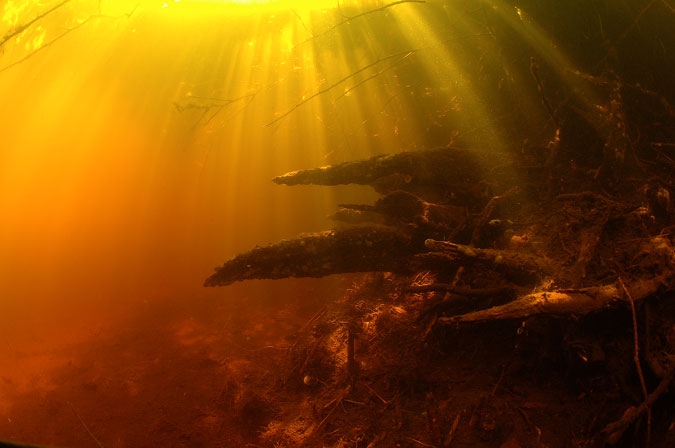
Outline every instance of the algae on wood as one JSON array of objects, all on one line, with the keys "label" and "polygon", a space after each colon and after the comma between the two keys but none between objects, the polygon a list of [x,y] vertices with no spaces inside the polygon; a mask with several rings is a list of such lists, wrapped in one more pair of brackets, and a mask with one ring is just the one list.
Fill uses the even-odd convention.
[{"label": "algae on wood", "polygon": [[290,172],[272,179],[275,183],[287,185],[324,185],[328,186],[354,184],[371,186],[378,192],[384,194],[399,190],[410,192],[426,200],[438,201],[443,197],[446,203],[463,204],[479,202],[486,198],[485,186],[481,182],[486,163],[493,164],[494,154],[491,161],[474,151],[450,147],[430,150],[379,155],[363,160],[346,162],[331,166]]},{"label": "algae on wood", "polygon": [[349,228],[315,233],[257,248],[236,256],[222,265],[205,282],[205,286],[225,286],[241,280],[260,279],[277,279],[293,277],[321,277],[333,274],[372,271],[399,271],[407,269],[407,259],[417,250],[410,235],[392,227],[376,226],[360,226]]}]

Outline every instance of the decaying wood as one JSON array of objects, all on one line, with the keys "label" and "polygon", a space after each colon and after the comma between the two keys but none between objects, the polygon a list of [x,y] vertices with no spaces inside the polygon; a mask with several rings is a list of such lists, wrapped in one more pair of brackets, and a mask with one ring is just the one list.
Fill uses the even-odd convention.
[{"label": "decaying wood", "polygon": [[286,240],[270,245],[256,248],[248,252],[236,256],[219,267],[205,282],[205,286],[225,286],[241,280],[262,279],[277,279],[293,277],[321,277],[338,273],[377,271],[405,271],[407,268],[405,260],[419,250],[410,235],[396,228],[380,226],[360,226],[344,229],[334,230],[311,234],[292,240]]},{"label": "decaying wood", "polygon": [[[256,249],[231,258],[204,282],[208,286],[224,286],[240,280],[297,277],[320,277],[332,274],[364,272],[394,272],[392,276],[377,276],[373,288],[392,288],[381,294],[382,300],[394,299],[411,308],[410,322],[421,323],[419,330],[421,341],[456,330],[452,326],[507,320],[524,321],[542,315],[578,318],[612,308],[631,308],[633,314],[634,362],[642,379],[642,360],[638,350],[636,304],[658,300],[675,289],[675,238],[672,225],[674,220],[669,182],[637,178],[621,192],[604,190],[614,182],[597,183],[590,170],[570,169],[554,181],[545,178],[562,168],[561,161],[540,166],[543,175],[532,173],[511,179],[511,184],[493,173],[508,165],[491,154],[492,161],[476,152],[455,148],[375,156],[364,160],[288,173],[273,179],[275,183],[289,185],[311,184],[324,185],[356,184],[372,186],[382,196],[372,204],[345,204],[331,217],[343,225],[337,229],[303,236]],[[342,322],[346,327],[346,370],[351,380],[349,388],[322,408],[328,413],[311,431],[323,429],[351,389],[361,385],[356,341],[366,308],[360,295],[349,292],[339,305],[352,307]],[[662,382],[650,395],[643,380],[643,405],[629,407],[622,418],[606,427],[601,436],[612,445],[622,440],[625,431],[646,413],[649,426],[652,406],[672,385],[674,371],[670,362],[663,369]],[[368,323],[379,332],[397,320],[375,307],[368,311]],[[303,375],[323,336],[312,347],[298,371]],[[492,392],[493,397],[508,370],[505,366]],[[379,289],[363,295],[379,303]],[[459,415],[445,440],[451,443]],[[556,146],[561,144],[559,128],[556,132]],[[672,360],[672,354],[663,351],[658,354]],[[550,188],[540,192],[538,186],[548,183]],[[418,335],[405,332],[414,340]]]},{"label": "decaying wood", "polygon": [[388,194],[376,201],[373,205],[363,204],[340,204],[340,210],[333,215],[333,219],[349,223],[373,223],[394,226],[407,226],[422,238],[452,238],[465,226],[468,216],[468,211],[466,207],[450,205],[440,205],[428,202],[410,193],[398,190]]},{"label": "decaying wood", "polygon": [[533,256],[527,253],[510,250],[481,249],[445,241],[438,241],[428,238],[425,242],[425,246],[430,252],[415,256],[415,262],[428,267],[436,266],[444,264],[449,265],[453,264],[465,266],[470,265],[487,265],[489,269],[502,274],[517,285],[534,284],[553,272],[553,266],[543,258]]},{"label": "decaying wood", "polygon": [[[617,284],[607,284],[609,285],[570,290],[558,290],[546,292],[538,292],[519,297],[515,300],[504,305],[494,307],[457,316],[439,318],[437,323],[448,324],[466,322],[476,322],[509,319],[522,319],[542,314],[553,315],[570,315],[581,316],[592,312],[599,311],[616,303],[625,301],[621,295],[621,290]],[[663,278],[656,278],[648,282],[639,282],[635,289],[640,290],[640,294],[636,300],[640,300],[658,291],[662,283]]]},{"label": "decaying wood", "polygon": [[480,215],[475,224],[471,240],[471,246],[478,244],[481,239],[482,234],[493,218],[493,214],[498,203],[502,202],[511,198],[519,194],[521,189],[518,187],[512,187],[501,195],[495,196],[489,200]]},{"label": "decaying wood", "polygon": [[[466,205],[437,204],[419,196],[410,190],[448,191],[446,198],[462,198],[459,204],[472,203],[467,198],[477,199],[475,186],[481,182],[481,165],[474,153],[454,148],[384,155],[328,167],[293,172],[274,178],[275,182],[288,185],[307,184],[333,185],[354,183],[371,185],[385,194],[373,204],[344,204],[335,218],[345,221],[357,222],[361,225],[309,235],[252,250],[228,261],[206,280],[207,287],[227,285],[239,280],[294,277],[317,277],[341,273],[385,271],[406,272],[453,272],[458,270],[491,272],[503,279],[502,284],[482,285],[481,290],[508,288],[521,292],[512,302],[457,316],[438,318],[438,324],[524,318],[541,314],[558,314],[581,315],[600,310],[624,299],[622,291],[614,281],[581,289],[572,277],[585,278],[588,266],[594,258],[610,217],[625,213],[608,200],[593,193],[585,192],[578,196],[560,195],[555,199],[561,202],[577,200],[577,205],[568,207],[571,222],[589,225],[565,234],[565,238],[575,237],[578,251],[568,251],[569,260],[549,260],[541,251],[482,248],[439,239],[453,236],[466,225],[471,213]],[[656,293],[662,286],[675,284],[672,242],[667,236],[658,236],[635,244],[633,251],[623,256],[634,260],[634,275],[626,284],[637,302]],[[519,193],[519,188],[512,187],[490,200],[482,196],[473,213],[479,216],[473,224],[474,232],[468,232],[470,242],[476,240],[476,228],[485,226],[492,216],[498,203]],[[521,293],[529,286],[531,293]]]},{"label": "decaying wood", "polygon": [[507,319],[522,319],[541,314],[556,315],[572,315],[579,316],[599,311],[617,303],[627,303],[626,290],[634,302],[641,301],[663,289],[675,288],[675,250],[670,240],[665,237],[654,237],[643,244],[645,252],[640,253],[643,258],[639,265],[646,267],[659,267],[657,272],[637,277],[625,284],[619,279],[615,282],[604,285],[575,289],[561,289],[549,291],[541,291],[521,296],[510,303],[457,316],[439,318],[437,323],[446,324],[488,321]]},{"label": "decaying wood", "polygon": [[255,249],[230,259],[205,281],[205,286],[225,286],[237,281],[255,279],[275,279],[293,277],[318,277],[341,273],[409,270],[411,257],[425,251],[424,240],[430,238],[453,238],[466,224],[469,213],[467,206],[435,203],[418,195],[444,191],[448,200],[462,198],[459,203],[481,204],[484,200],[479,180],[480,167],[475,156],[468,151],[452,148],[378,156],[358,162],[349,162],[330,167],[294,172],[275,178],[275,182],[289,185],[306,184],[336,185],[353,183],[371,185],[385,195],[373,204],[343,204],[333,218],[341,221],[362,225],[317,233]]},{"label": "decaying wood", "polygon": [[[363,160],[343,163],[332,166],[290,172],[274,178],[275,183],[287,185],[302,185],[310,184],[331,186],[351,184],[370,185],[378,192],[384,194],[399,190],[410,192],[426,200],[436,201],[440,197],[445,197],[448,203],[480,205],[487,199],[485,185],[481,182],[486,165],[493,165],[494,161],[489,161],[486,156],[476,152],[458,148],[447,147],[432,150],[380,155]],[[496,157],[492,153],[492,160]]]},{"label": "decaying wood", "polygon": [[[533,293],[521,295],[509,303],[459,316],[439,318],[439,323],[450,323],[522,318],[539,314],[584,314],[599,310],[622,299],[615,283],[582,288],[569,279],[571,271],[585,277],[587,266],[594,257],[602,234],[615,205],[592,193],[584,192],[579,197],[579,203],[592,210],[590,218],[602,218],[577,233],[579,252],[572,253],[569,267],[528,250],[507,250],[480,248],[439,239],[451,238],[468,224],[470,212],[465,205],[436,204],[411,192],[413,184],[425,191],[454,190],[447,198],[464,198],[458,204],[467,204],[467,197],[477,198],[475,186],[481,182],[481,165],[474,153],[454,148],[377,156],[364,160],[315,169],[292,172],[275,178],[275,182],[289,185],[306,184],[332,185],[354,183],[371,185],[385,194],[373,204],[344,204],[334,218],[362,225],[308,235],[251,250],[228,261],[206,280],[206,286],[224,286],[240,280],[297,277],[319,277],[331,274],[374,271],[419,272],[426,270],[441,272],[462,269],[477,269],[502,275],[505,284],[492,286],[498,288],[532,288]],[[672,283],[670,276],[673,252],[670,239],[657,237],[641,245],[631,256],[649,269],[659,265],[665,274],[636,276],[629,286],[634,297],[640,300],[656,292],[662,285]],[[490,200],[480,197],[481,208],[474,207],[474,212],[481,211],[469,234],[471,241],[476,240],[476,228],[485,226],[494,213],[497,202],[515,196],[520,190],[513,187]],[[572,210],[580,216],[575,222],[584,222],[588,213],[582,208]],[[537,288],[544,283],[565,285],[566,289]],[[556,199],[563,202],[577,198],[560,194]]]}]

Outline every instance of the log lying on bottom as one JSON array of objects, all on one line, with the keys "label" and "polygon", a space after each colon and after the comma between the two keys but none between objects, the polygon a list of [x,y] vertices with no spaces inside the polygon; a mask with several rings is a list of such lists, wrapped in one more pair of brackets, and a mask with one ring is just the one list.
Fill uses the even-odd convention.
[{"label": "log lying on bottom", "polygon": [[[624,282],[619,278],[616,282],[604,285],[577,289],[561,289],[552,291],[538,292],[521,296],[509,303],[456,316],[438,318],[438,324],[453,324],[467,322],[479,322],[509,319],[522,319],[537,315],[574,315],[578,316],[600,311],[616,303],[632,300],[638,302],[658,293],[661,289],[672,290],[675,286],[675,250],[669,238],[659,236],[645,241],[639,255],[641,259],[635,270],[647,271],[643,275]],[[652,275],[647,275],[648,271],[652,271]]]},{"label": "log lying on bottom", "polygon": [[624,300],[619,293],[618,285],[612,284],[603,286],[586,288],[575,290],[567,290],[544,292],[539,292],[522,296],[513,301],[506,304],[457,316],[438,318],[437,323],[442,324],[449,324],[467,322],[477,322],[507,319],[521,319],[540,314],[555,315],[582,315],[605,308],[614,302]]},{"label": "log lying on bottom", "polygon": [[425,246],[430,252],[416,256],[414,263],[430,268],[432,264],[440,265],[444,264],[460,266],[482,265],[487,266],[489,270],[502,274],[511,282],[518,285],[536,284],[554,271],[554,267],[546,259],[523,252],[508,250],[480,249],[447,241],[438,241],[428,238],[425,242]]},{"label": "log lying on bottom", "polygon": [[225,286],[241,280],[260,279],[277,279],[293,277],[321,277],[332,274],[377,271],[404,272],[408,270],[408,259],[414,254],[423,250],[423,244],[414,242],[411,235],[397,228],[381,226],[360,226],[343,229],[333,230],[306,235],[293,240],[287,240],[255,249],[236,256],[223,264],[205,282],[204,286]]}]

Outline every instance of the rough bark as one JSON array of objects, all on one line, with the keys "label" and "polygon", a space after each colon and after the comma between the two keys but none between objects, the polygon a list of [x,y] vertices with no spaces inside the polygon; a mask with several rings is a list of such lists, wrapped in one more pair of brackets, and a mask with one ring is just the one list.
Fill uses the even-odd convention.
[{"label": "rough bark", "polygon": [[440,197],[444,197],[450,202],[463,204],[482,202],[487,198],[485,187],[481,182],[485,163],[492,165],[494,161],[480,160],[486,157],[476,152],[463,149],[449,147],[440,149],[379,155],[363,160],[346,162],[332,166],[290,172],[272,179],[275,183],[287,185],[304,185],[309,184],[333,186],[351,184],[370,185],[378,192],[384,194],[399,190],[410,192],[428,200],[436,200]]},{"label": "rough bark", "polygon": [[285,240],[238,255],[223,264],[205,282],[205,286],[225,286],[241,280],[262,279],[277,279],[293,277],[323,277],[331,274],[374,271],[407,271],[406,260],[422,248],[416,247],[410,234],[395,228],[380,226],[360,226],[344,229],[328,231],[306,235],[292,240]]}]

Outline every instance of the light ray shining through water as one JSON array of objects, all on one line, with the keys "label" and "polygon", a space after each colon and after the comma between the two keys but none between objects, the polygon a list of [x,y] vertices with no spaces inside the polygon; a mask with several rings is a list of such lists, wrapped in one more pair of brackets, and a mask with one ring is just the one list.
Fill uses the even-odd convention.
[{"label": "light ray shining through water", "polygon": [[[142,300],[170,295],[216,295],[230,292],[201,290],[201,280],[225,259],[250,247],[334,226],[327,218],[339,202],[371,202],[375,194],[364,188],[278,187],[269,179],[284,172],[394,152],[462,143],[483,152],[507,149],[526,129],[541,128],[543,139],[550,124],[530,71],[531,57],[539,61],[545,81],[559,76],[579,91],[573,65],[525,10],[500,1],[318,2],[255,2],[246,5],[227,2],[83,1],[44,4],[16,1],[5,3],[2,15],[3,52],[0,58],[0,91],[9,106],[0,111],[3,128],[3,147],[0,151],[0,242],[4,248],[0,283],[6,303],[36,302]],[[501,124],[516,113],[520,118],[520,129]]]},{"label": "light ray shining through water", "polygon": [[[495,1],[321,3],[271,2],[267,5],[184,1],[167,3],[113,1],[68,3],[5,42],[0,60],[0,87],[12,106],[3,110],[5,147],[2,152],[2,242],[7,248],[3,283],[12,296],[76,297],[94,293],[109,297],[161,295],[170,290],[201,294],[201,278],[223,259],[253,246],[333,226],[326,218],[337,202],[372,200],[372,194],[365,189],[280,188],[269,179],[287,171],[366,157],[375,154],[441,146],[458,141],[482,151],[504,149],[516,131],[499,125],[515,101],[527,126],[543,126],[547,120],[530,73],[530,57],[536,57],[557,75],[572,79],[571,64],[523,10]],[[14,1],[5,5],[3,20],[6,32],[49,10]]]},{"label": "light ray shining through water", "polygon": [[[67,361],[50,356],[62,346],[78,344],[121,325],[129,315],[147,313],[163,324],[179,316],[189,329],[201,303],[244,304],[234,311],[300,299],[322,304],[342,295],[345,279],[246,282],[219,289],[203,289],[203,280],[228,258],[257,246],[337,226],[328,217],[341,203],[371,204],[378,196],[367,187],[278,186],[270,179],[293,170],[317,167],[383,154],[458,145],[483,154],[505,153],[502,166],[487,175],[516,179],[513,159],[528,151],[545,154],[559,127],[557,105],[566,105],[568,115],[603,130],[588,117],[602,108],[600,90],[584,72],[612,75],[604,64],[619,58],[611,45],[632,38],[641,14],[630,1],[594,1],[592,14],[576,18],[588,1],[542,6],[546,2],[493,0],[328,1],[144,0],[6,0],[0,7],[0,208],[0,367],[0,417],[5,427],[12,427],[10,395],[53,387],[48,373]],[[625,15],[624,26],[610,29],[606,19]],[[168,302],[177,304],[168,316],[160,316]],[[556,32],[573,40],[556,40]]]}]

